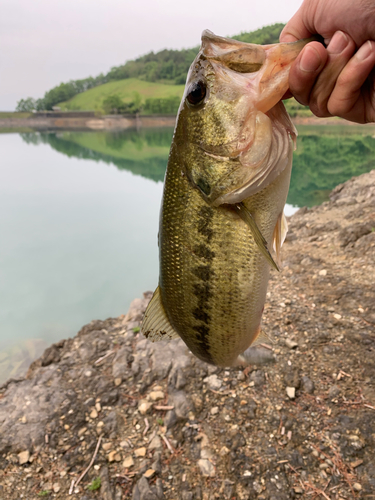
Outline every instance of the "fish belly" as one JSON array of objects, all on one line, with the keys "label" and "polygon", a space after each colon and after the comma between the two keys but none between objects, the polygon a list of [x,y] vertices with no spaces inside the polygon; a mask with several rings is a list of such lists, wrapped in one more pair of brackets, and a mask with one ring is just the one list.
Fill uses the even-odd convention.
[{"label": "fish belly", "polygon": [[[160,219],[159,237],[160,255],[160,290],[162,304],[172,326],[194,354],[202,360],[220,366],[232,366],[236,364],[237,358],[254,341],[259,329],[266,293],[269,274],[269,265],[259,250],[246,223],[227,207],[210,207],[183,174],[178,157],[171,154],[167,170]],[[287,167],[272,184],[243,202],[253,216],[260,230],[270,246],[278,217],[282,213],[288,191],[291,167]]]}]

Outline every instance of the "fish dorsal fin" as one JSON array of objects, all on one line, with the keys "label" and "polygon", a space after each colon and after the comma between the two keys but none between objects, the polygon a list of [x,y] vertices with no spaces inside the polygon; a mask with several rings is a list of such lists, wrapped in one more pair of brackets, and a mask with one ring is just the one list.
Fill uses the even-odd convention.
[{"label": "fish dorsal fin", "polygon": [[141,328],[141,331],[148,340],[155,342],[162,340],[169,340],[179,338],[179,336],[173,328],[165,312],[161,299],[160,287],[158,286],[155,291],[151,300],[145,312]]},{"label": "fish dorsal fin", "polygon": [[276,256],[276,262],[279,267],[281,266],[281,248],[285,240],[288,229],[288,224],[285,216],[284,211],[279,215],[276,225],[274,229],[273,238],[273,248],[275,252]]},{"label": "fish dorsal fin", "polygon": [[254,219],[249,211],[242,202],[241,203],[233,205],[234,210],[249,227],[256,243],[259,249],[270,265],[278,271],[280,270],[277,265],[273,259],[269,251],[267,246],[267,242],[260,231]]}]

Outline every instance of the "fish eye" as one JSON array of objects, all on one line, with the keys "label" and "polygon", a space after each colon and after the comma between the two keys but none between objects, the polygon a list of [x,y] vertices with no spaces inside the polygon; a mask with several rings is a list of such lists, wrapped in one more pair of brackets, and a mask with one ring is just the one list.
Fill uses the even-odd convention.
[{"label": "fish eye", "polygon": [[190,85],[186,98],[188,102],[191,106],[197,106],[202,103],[202,102],[206,96],[207,92],[207,88],[206,83],[200,80],[201,81],[194,82]]}]

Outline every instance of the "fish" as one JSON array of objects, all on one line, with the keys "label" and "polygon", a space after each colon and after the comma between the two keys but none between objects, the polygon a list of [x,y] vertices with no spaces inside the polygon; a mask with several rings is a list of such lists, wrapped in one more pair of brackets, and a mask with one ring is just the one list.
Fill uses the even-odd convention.
[{"label": "fish", "polygon": [[205,29],[202,35],[201,47],[189,70],[186,85],[178,113],[167,166],[161,207],[158,239],[160,272],[159,283],[145,312],[141,327],[142,334],[152,342],[181,338],[196,357],[210,364],[227,367],[249,364],[251,347],[269,341],[260,325],[265,302],[270,269],[280,270],[280,250],[288,230],[284,209],[289,187],[293,155],[297,133],[281,100],[288,88],[289,69],[301,50],[311,39],[261,46],[218,36]]}]

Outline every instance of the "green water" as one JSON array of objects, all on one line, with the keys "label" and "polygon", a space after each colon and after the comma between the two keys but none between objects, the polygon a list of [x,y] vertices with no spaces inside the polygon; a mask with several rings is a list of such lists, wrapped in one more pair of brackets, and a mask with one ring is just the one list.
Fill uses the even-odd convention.
[{"label": "green water", "polygon": [[[129,130],[115,133],[101,132],[77,132],[0,134],[0,304],[0,382],[25,370],[30,362],[50,343],[75,334],[81,326],[95,318],[101,319],[126,313],[131,300],[156,286],[158,277],[157,229],[162,186],[173,129],[148,129],[139,131]],[[292,214],[296,207],[316,205],[328,199],[329,192],[338,184],[375,167],[375,127],[361,126],[300,127],[286,214]]]}]

